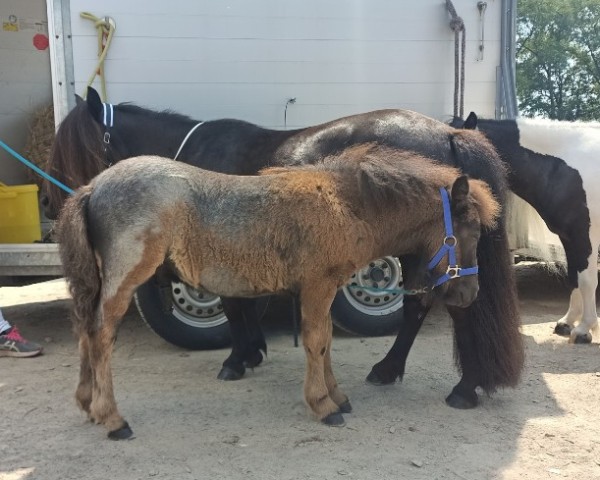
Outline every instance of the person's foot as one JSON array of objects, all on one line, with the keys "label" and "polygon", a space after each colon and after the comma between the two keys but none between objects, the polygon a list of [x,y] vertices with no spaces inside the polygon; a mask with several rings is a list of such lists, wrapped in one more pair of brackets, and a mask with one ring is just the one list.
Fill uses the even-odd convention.
[{"label": "person's foot", "polygon": [[17,328],[13,326],[11,329],[0,334],[0,357],[4,356],[15,357],[32,357],[41,353],[43,349],[41,345],[30,341],[22,337]]}]

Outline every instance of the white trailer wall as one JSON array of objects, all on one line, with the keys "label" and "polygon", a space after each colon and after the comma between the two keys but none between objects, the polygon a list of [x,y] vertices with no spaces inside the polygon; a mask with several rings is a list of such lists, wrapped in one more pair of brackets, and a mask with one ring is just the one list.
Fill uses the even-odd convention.
[{"label": "white trailer wall", "polygon": [[[86,10],[97,16],[110,16],[116,21],[117,30],[106,61],[109,102],[129,101],[160,109],[170,108],[203,120],[227,117],[245,119],[268,127],[283,127],[285,102],[292,97],[298,99],[287,111],[287,127],[306,126],[349,114],[382,108],[409,108],[440,119],[447,119],[453,112],[454,70],[454,33],[449,27],[449,17],[443,0],[169,0],[124,1],[120,0],[64,0],[70,6],[74,67],[75,91],[81,95],[96,63],[97,39],[92,22],[80,18],[79,13]],[[480,18],[476,0],[453,0],[458,13],[465,21],[467,33],[465,111],[474,110],[486,118],[495,116],[496,69],[500,62],[500,0],[489,0],[485,17],[485,53],[483,61],[478,61]]]},{"label": "white trailer wall", "polygon": [[[25,145],[32,116],[38,109],[52,103],[52,87],[48,49],[40,49],[43,45],[34,46],[34,36],[47,34],[46,0],[0,0],[0,138],[17,151],[21,151]],[[10,185],[22,183],[26,180],[25,167],[0,148],[0,181]]]}]

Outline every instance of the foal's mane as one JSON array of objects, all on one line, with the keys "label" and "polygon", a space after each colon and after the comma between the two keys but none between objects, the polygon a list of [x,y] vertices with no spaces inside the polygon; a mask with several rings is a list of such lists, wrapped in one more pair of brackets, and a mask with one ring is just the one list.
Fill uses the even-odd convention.
[{"label": "foal's mane", "polygon": [[439,163],[412,152],[372,143],[353,145],[337,154],[326,157],[321,162],[311,165],[290,166],[261,169],[260,175],[283,174],[296,171],[311,171],[332,173],[356,183],[362,197],[375,203],[390,202],[405,205],[420,202],[442,186],[449,186],[460,173],[457,169]]},{"label": "foal's mane", "polygon": [[[342,185],[348,182],[356,187],[363,200],[377,206],[394,204],[401,208],[412,206],[422,208],[427,199],[438,197],[439,188],[451,186],[460,174],[459,170],[413,152],[372,143],[366,143],[352,146],[335,155],[324,158],[322,162],[311,165],[266,168],[260,171],[260,175],[277,175],[300,171],[325,172],[343,177]],[[469,179],[470,191],[477,207],[482,225],[488,228],[493,228],[500,212],[500,207],[487,184],[480,180]]]}]

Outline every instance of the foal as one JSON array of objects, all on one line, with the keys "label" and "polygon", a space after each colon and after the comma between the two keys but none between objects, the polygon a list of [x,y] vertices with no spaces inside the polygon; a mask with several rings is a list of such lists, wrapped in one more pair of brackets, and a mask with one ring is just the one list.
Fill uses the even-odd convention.
[{"label": "foal", "polygon": [[[168,261],[183,281],[219,295],[249,297],[285,292],[297,294],[300,300],[303,342],[307,359],[304,398],[313,413],[326,424],[343,425],[342,412],[352,411],[347,396],[338,388],[330,363],[332,324],[328,313],[336,292],[359,266],[381,256],[422,253],[421,280],[425,286],[434,287],[448,305],[466,307],[477,297],[476,252],[481,226],[493,227],[499,208],[486,183],[457,175],[458,171],[410,153],[372,145],[361,145],[350,148],[320,165],[268,169],[259,177],[227,176],[157,157],[140,157],[124,161],[101,174],[66,202],[58,224],[61,256],[74,303],[73,323],[79,339],[81,368],[76,400],[92,421],[105,425],[113,439],[128,438],[133,432],[118,411],[113,392],[110,360],[118,326],[137,287],[153,275],[158,266]],[[445,188],[451,187],[451,201]]]}]

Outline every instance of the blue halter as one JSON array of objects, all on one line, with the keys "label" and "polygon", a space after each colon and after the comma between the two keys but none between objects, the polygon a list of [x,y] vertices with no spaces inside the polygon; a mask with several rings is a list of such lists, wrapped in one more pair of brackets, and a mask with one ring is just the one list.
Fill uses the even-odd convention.
[{"label": "blue halter", "polygon": [[469,275],[474,275],[478,273],[478,266],[463,268],[457,265],[455,248],[458,242],[456,238],[453,234],[453,230],[449,197],[447,190],[441,186],[440,191],[442,199],[445,230],[445,235],[443,245],[429,262],[427,267],[430,273],[438,265],[447,254],[448,256],[448,266],[445,274],[442,275],[432,282],[430,288],[435,288],[452,279]]}]

